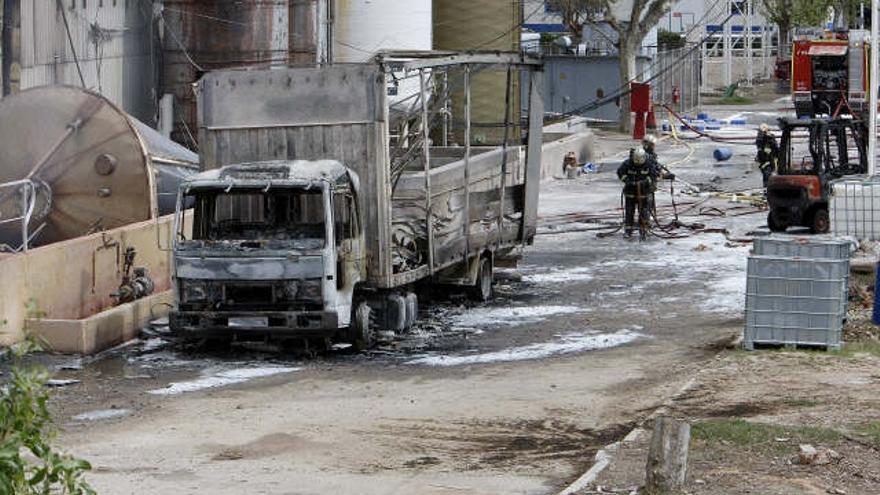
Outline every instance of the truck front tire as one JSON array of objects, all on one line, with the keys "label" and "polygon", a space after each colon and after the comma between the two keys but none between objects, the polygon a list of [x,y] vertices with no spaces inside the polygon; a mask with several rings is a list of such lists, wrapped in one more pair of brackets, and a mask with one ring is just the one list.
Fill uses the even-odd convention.
[{"label": "truck front tire", "polygon": [[411,292],[406,295],[405,299],[406,315],[406,327],[407,331],[411,329],[414,326],[418,319],[418,296],[414,293]]},{"label": "truck front tire", "polygon": [[365,302],[361,302],[356,307],[353,313],[351,326],[352,342],[356,349],[360,351],[366,350],[372,347],[375,342],[375,337],[372,322],[372,311],[369,305]]}]

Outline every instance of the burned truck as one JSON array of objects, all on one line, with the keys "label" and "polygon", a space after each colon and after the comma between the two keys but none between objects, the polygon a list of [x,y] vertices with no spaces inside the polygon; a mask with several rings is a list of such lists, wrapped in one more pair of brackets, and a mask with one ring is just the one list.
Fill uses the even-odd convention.
[{"label": "burned truck", "polygon": [[[417,284],[462,286],[480,301],[491,298],[494,267],[514,265],[535,236],[540,178],[543,115],[540,63],[520,54],[492,53],[459,54],[424,52],[403,54],[383,53],[370,63],[302,69],[220,71],[207,74],[199,83],[199,135],[203,172],[182,184],[178,198],[173,263],[176,299],[170,320],[173,331],[189,339],[345,341],[364,349],[374,344],[377,330],[406,332],[418,318]],[[481,81],[495,89],[475,88]]]}]

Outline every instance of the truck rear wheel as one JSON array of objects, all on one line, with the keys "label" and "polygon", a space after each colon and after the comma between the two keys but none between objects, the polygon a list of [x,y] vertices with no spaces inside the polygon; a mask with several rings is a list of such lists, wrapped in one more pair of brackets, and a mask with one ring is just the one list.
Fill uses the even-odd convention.
[{"label": "truck rear wheel", "polygon": [[408,329],[407,311],[405,298],[398,294],[392,294],[387,296],[386,304],[385,305],[387,330],[393,331],[397,334],[401,334]]},{"label": "truck rear wheel", "polygon": [[375,336],[372,321],[372,311],[369,305],[365,302],[361,302],[356,307],[352,316],[351,330],[352,332],[352,343],[357,350],[361,351],[371,348],[375,342]]},{"label": "truck rear wheel", "polygon": [[480,259],[480,263],[476,284],[472,289],[472,297],[476,300],[482,302],[487,302],[493,297],[493,274],[491,261],[486,258]]},{"label": "truck rear wheel", "polygon": [[410,330],[414,326],[418,319],[418,296],[414,293],[411,292],[406,295],[405,299],[406,313],[406,330]]}]

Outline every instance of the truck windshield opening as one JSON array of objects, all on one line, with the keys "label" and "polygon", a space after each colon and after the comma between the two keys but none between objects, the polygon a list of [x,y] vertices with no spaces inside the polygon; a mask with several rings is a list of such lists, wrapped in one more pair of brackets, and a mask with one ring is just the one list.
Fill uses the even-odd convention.
[{"label": "truck windshield opening", "polygon": [[192,238],[197,241],[299,241],[308,243],[306,247],[316,249],[324,246],[326,235],[326,227],[323,194],[320,190],[298,190],[278,188],[267,191],[259,189],[207,190],[190,192],[195,204]]}]

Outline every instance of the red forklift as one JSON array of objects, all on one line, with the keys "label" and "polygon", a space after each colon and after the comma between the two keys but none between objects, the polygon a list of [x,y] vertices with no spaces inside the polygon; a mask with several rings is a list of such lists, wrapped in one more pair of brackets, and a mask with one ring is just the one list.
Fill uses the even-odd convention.
[{"label": "red forklift", "polygon": [[[867,156],[868,128],[862,120],[849,117],[798,119],[781,118],[778,123],[782,133],[777,173],[770,178],[767,189],[767,197],[770,210],[768,217],[768,226],[772,232],[784,232],[788,227],[796,226],[808,227],[812,233],[826,233],[830,230],[829,209],[829,199],[831,192],[831,181],[849,175],[866,174],[868,169]],[[807,138],[808,153],[803,153],[802,138]]]}]

